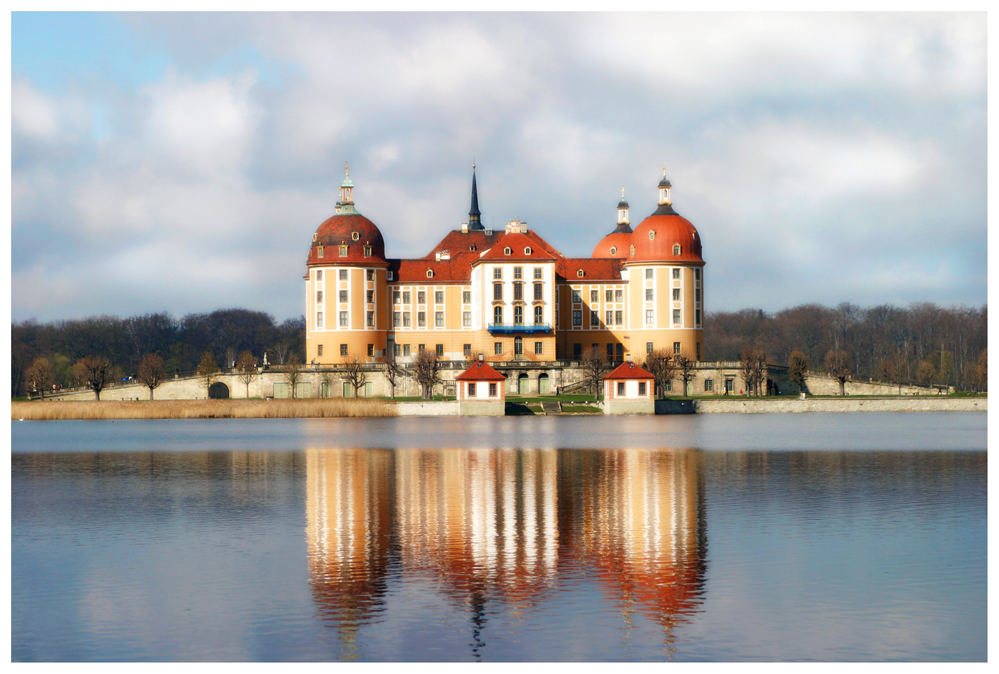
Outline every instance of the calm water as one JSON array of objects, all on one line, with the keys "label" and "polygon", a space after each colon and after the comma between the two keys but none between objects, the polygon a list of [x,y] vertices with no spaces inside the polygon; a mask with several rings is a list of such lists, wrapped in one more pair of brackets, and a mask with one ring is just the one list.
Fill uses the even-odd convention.
[{"label": "calm water", "polygon": [[686,417],[327,420],[17,422],[12,425],[12,657],[15,661],[284,660],[436,661],[607,660],[745,661],[762,660],[986,660],[986,414],[710,415]]}]

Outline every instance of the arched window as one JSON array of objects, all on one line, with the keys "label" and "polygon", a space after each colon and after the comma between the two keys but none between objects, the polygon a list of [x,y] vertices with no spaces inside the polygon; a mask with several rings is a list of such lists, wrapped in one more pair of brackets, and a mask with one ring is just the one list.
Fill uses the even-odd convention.
[{"label": "arched window", "polygon": [[499,325],[503,323],[503,306],[495,306],[494,309],[494,324]]},{"label": "arched window", "polygon": [[654,240],[656,234],[654,230],[650,230],[649,233],[649,238],[650,240]]},{"label": "arched window", "polygon": [[523,305],[515,305],[514,308],[514,324],[519,325],[523,324]]},{"label": "arched window", "polygon": [[514,342],[514,352],[515,356],[523,356],[523,338],[520,336],[516,336]]},{"label": "arched window", "polygon": [[634,256],[635,252],[635,247],[634,245],[630,245],[629,256],[632,257]]},{"label": "arched window", "polygon": [[527,255],[531,255],[532,253],[533,252],[531,247],[529,246],[524,248],[524,254]]},{"label": "arched window", "polygon": [[673,247],[673,255],[678,257],[681,253],[681,247],[679,243],[675,243]]},{"label": "arched window", "polygon": [[511,255],[512,253],[512,248],[508,246],[504,248],[504,254],[507,255]]},{"label": "arched window", "polygon": [[583,269],[578,269],[577,272],[577,277],[581,278],[584,277],[585,273]]},{"label": "arched window", "polygon": [[543,325],[543,306],[534,306],[534,325]]},{"label": "arched window", "polygon": [[434,274],[433,270],[429,269],[428,269],[426,273],[427,278],[433,278]]},{"label": "arched window", "polygon": [[611,255],[615,255],[617,251],[616,247],[614,246],[612,246],[609,251]]}]

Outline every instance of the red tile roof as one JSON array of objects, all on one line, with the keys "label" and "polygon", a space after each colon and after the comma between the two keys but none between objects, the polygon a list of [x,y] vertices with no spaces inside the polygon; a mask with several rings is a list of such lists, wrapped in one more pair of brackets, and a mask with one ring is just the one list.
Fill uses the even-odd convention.
[{"label": "red tile roof", "polygon": [[[556,272],[557,280],[571,282],[598,281],[620,281],[623,260],[608,258],[561,258],[556,263]],[[583,270],[584,274],[581,278],[578,274],[579,270]]]},{"label": "red tile roof", "polygon": [[502,374],[490,365],[482,361],[476,361],[472,366],[456,377],[456,381],[502,381],[506,379],[506,376]]},{"label": "red tile roof", "polygon": [[[548,243],[532,232],[524,233],[517,232],[515,233],[506,233],[498,239],[488,251],[481,256],[480,260],[515,260],[519,261],[544,260],[556,260],[562,256],[551,248]],[[505,248],[510,248],[510,254],[506,254]]]},{"label": "red tile roof", "polygon": [[646,380],[655,379],[651,373],[632,362],[625,362],[620,365],[602,378],[606,380],[622,380],[633,379]]},{"label": "red tile roof", "polygon": [[484,230],[473,230],[465,233],[458,230],[452,230],[436,245],[426,257],[433,259],[437,252],[448,251],[452,256],[460,252],[474,251],[478,254],[490,248],[498,238],[505,233],[501,230],[489,230],[492,234],[486,235]]},{"label": "red tile roof", "polygon": [[[479,259],[477,252],[464,251],[457,254],[452,254],[449,259],[436,261],[433,257],[418,259],[392,259],[388,260],[389,268],[393,273],[395,282],[417,283],[421,282],[430,284],[443,283],[470,283],[472,263]],[[428,270],[434,272],[432,277],[427,276]]]}]

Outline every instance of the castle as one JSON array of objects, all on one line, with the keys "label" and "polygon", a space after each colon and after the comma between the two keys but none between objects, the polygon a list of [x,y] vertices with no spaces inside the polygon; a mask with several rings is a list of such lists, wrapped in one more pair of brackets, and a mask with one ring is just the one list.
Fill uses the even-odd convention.
[{"label": "castle", "polygon": [[347,166],[333,215],[319,225],[310,243],[305,274],[306,360],[315,367],[348,362],[379,363],[392,357],[404,363],[428,349],[444,360],[459,361],[482,355],[486,361],[576,361],[596,353],[609,362],[640,361],[652,350],[666,350],[699,362],[702,358],[704,270],[701,239],[695,227],[672,208],[671,184],[663,170],[657,209],[632,230],[627,201],[618,202],[616,227],[597,243],[590,258],[566,257],[523,222],[511,220],[501,229],[485,228],[479,209],[475,169],[473,165],[469,220],[448,233],[421,259],[386,259],[381,230],[355,208],[354,185]]}]

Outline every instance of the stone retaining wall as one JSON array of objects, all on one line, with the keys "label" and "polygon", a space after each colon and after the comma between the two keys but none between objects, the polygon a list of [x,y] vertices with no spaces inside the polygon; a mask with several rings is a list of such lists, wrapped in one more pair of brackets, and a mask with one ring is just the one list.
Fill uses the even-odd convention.
[{"label": "stone retaining wall", "polygon": [[987,411],[987,398],[946,398],[878,398],[862,399],[850,398],[762,399],[694,400],[693,404],[695,413],[707,414],[712,413],[796,413],[819,412],[919,412],[952,411]]}]

